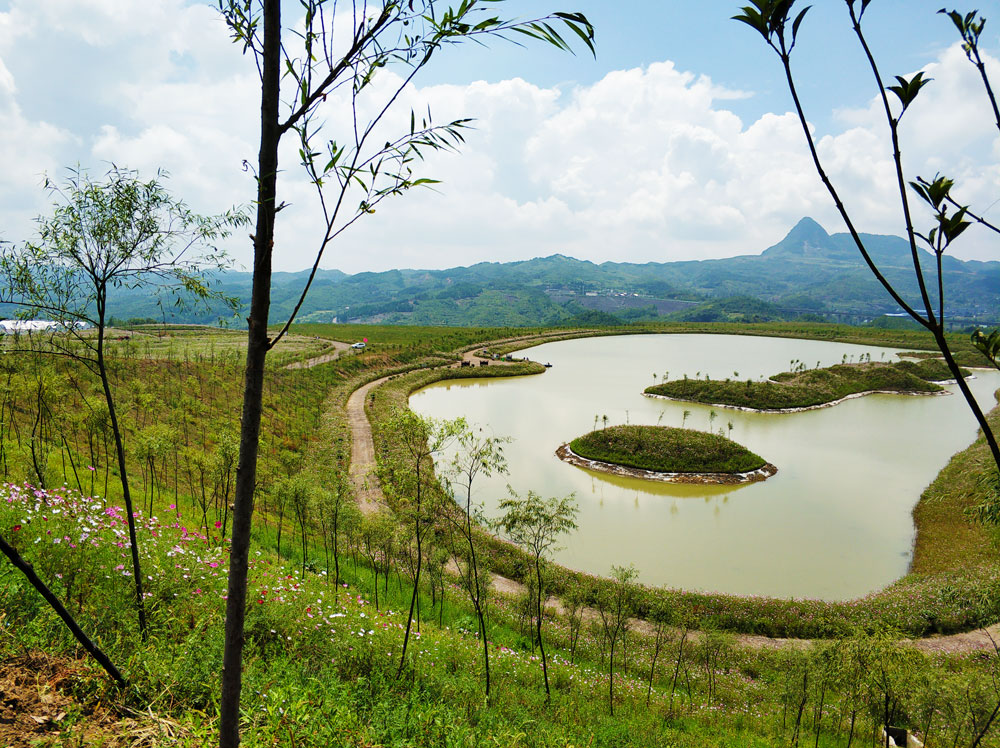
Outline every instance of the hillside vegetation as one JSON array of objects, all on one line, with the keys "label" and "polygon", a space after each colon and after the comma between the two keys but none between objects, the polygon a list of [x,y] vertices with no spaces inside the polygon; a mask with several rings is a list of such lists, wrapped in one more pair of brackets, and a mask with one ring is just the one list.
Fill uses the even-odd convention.
[{"label": "hillside vegetation", "polygon": [[[470,331],[353,328],[349,339],[369,337],[370,349],[297,370],[285,366],[329,355],[333,326],[312,330],[275,358],[269,376],[250,573],[243,722],[245,746],[624,746],[676,748],[813,745],[831,748],[877,737],[885,700],[894,705],[893,721],[922,733],[929,744],[972,745],[985,725],[979,746],[997,748],[1000,740],[987,722],[1000,697],[992,680],[999,663],[994,655],[931,657],[898,641],[896,634],[963,630],[998,619],[1000,579],[994,535],[963,514],[990,490],[975,478],[985,450],[981,441],[959,455],[923,498],[917,512],[919,569],[885,591],[847,603],[741,597],[628,585],[622,589],[632,621],[618,640],[602,622],[612,609],[616,582],[545,564],[545,591],[561,603],[543,616],[553,694],[545,699],[535,625],[524,595],[490,593],[487,641],[494,688],[486,699],[481,643],[465,587],[449,572],[451,559],[467,564],[454,540],[454,500],[431,474],[423,574],[418,585],[417,628],[400,668],[407,605],[414,585],[413,507],[397,437],[385,416],[415,388],[444,377],[526,375],[541,370],[532,364],[447,369],[470,342]],[[0,534],[11,542],[122,671],[129,686],[119,691],[86,655],[42,598],[6,563],[0,575],[0,745],[209,746],[216,740],[228,550],[227,529],[243,348],[239,333],[187,330],[115,341],[111,351],[136,505],[150,634],[145,642],[137,632],[131,588],[129,546],[101,402],[87,371],[63,358],[6,350],[0,371]],[[394,374],[368,404],[389,507],[366,517],[357,509],[347,473],[351,442],[343,406],[360,384]],[[486,573],[529,582],[529,557],[481,528],[474,531]],[[759,646],[740,632],[828,638],[808,648]],[[961,528],[961,544],[948,541]]]},{"label": "hillside vegetation", "polygon": [[[800,320],[895,324],[883,314],[899,312],[867,269],[848,234],[829,234],[812,219],[804,218],[771,248],[745,247],[745,255],[714,260],[638,264],[607,262],[599,264],[559,255],[508,263],[484,263],[438,270],[410,269],[348,275],[336,270],[319,270],[302,310],[301,320],[318,323],[345,322],[380,324],[483,326],[516,326],[622,324],[636,321],[745,322]],[[963,324],[995,323],[1000,302],[996,262],[965,262],[947,255],[943,262],[944,282],[949,290],[950,318]],[[909,244],[899,237],[864,234],[862,239],[890,281],[911,303],[920,298],[913,276]],[[274,273],[272,293],[272,320],[286,319],[299,297],[309,272]],[[113,298],[118,317],[160,319],[162,311],[149,294],[121,289]],[[249,300],[251,274],[233,271],[214,274],[213,283],[225,295]],[[221,308],[205,311],[177,310],[173,321],[213,323],[227,311]],[[245,312],[233,318],[240,325]]]}]

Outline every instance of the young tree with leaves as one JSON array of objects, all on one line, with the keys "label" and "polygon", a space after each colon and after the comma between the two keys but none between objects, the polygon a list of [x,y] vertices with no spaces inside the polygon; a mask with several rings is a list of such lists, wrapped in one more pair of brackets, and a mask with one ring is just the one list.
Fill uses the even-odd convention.
[{"label": "young tree with leaves", "polygon": [[544,567],[550,556],[557,548],[557,544],[561,536],[577,528],[575,520],[578,509],[574,496],[542,498],[539,494],[529,490],[527,496],[522,498],[511,489],[511,496],[500,501],[499,508],[502,514],[496,525],[513,542],[524,549],[531,556],[535,590],[533,613],[536,623],[536,631],[543,667],[543,676],[547,704],[551,699],[546,656],[542,635],[542,626],[545,600]]},{"label": "young tree with leaves", "polygon": [[653,682],[655,677],[657,661],[668,638],[669,628],[673,622],[673,612],[668,602],[662,597],[656,597],[649,615],[649,621],[654,625],[654,633],[653,650],[651,656],[650,672],[648,682],[646,705],[650,704]]},{"label": "young tree with leaves", "polygon": [[299,528],[302,558],[301,562],[302,578],[305,578],[307,568],[308,548],[308,532],[311,520],[311,510],[314,502],[312,487],[303,475],[292,476],[288,483],[289,498],[295,519]]},{"label": "young tree with leaves", "polygon": [[[844,0],[851,26],[874,78],[890,141],[896,183],[914,275],[919,289],[919,303],[911,303],[893,286],[873,259],[837,189],[826,172],[799,96],[792,68],[792,55],[798,39],[798,33],[810,7],[795,11],[796,0],[754,0],[752,5],[744,6],[734,19],[755,29],[780,60],[791,97],[815,168],[844,222],[855,245],[874,276],[901,309],[931,334],[985,437],[998,472],[1000,468],[1000,445],[955,360],[946,337],[945,292],[943,281],[943,259],[946,252],[970,224],[970,219],[981,220],[952,198],[953,180],[939,174],[930,179],[918,176],[912,182],[906,179],[900,146],[900,124],[907,111],[930,80],[920,71],[909,77],[896,76],[894,85],[887,85],[861,24],[872,0]],[[962,34],[967,54],[980,70],[1000,129],[1000,114],[978,51],[978,41],[983,22],[976,22],[976,12],[964,16],[953,11],[949,15]],[[923,233],[915,227],[911,205],[911,192],[930,208],[933,215],[932,226]],[[929,258],[922,258],[921,244],[929,250]],[[929,261],[934,271],[927,270],[924,265]]]},{"label": "young tree with leaves", "polygon": [[402,673],[419,589],[424,551],[423,545],[425,529],[432,521],[436,511],[435,500],[437,496],[433,470],[433,458],[449,447],[457,439],[464,421],[438,421],[422,417],[408,409],[395,409],[384,427],[392,436],[403,463],[403,469],[394,471],[395,483],[383,482],[385,489],[392,494],[398,511],[406,515],[412,524],[415,549],[412,592],[408,617],[397,675]]},{"label": "young tree with leaves", "polygon": [[637,568],[630,566],[612,566],[610,578],[613,584],[599,593],[604,599],[598,608],[605,637],[609,646],[608,668],[609,672],[609,705],[610,715],[614,717],[614,660],[616,645],[620,640],[624,645],[624,637],[628,628],[630,618],[634,611],[635,603],[635,593],[634,582],[638,575]]},{"label": "young tree with leaves", "polygon": [[[154,179],[143,181],[135,171],[113,167],[98,181],[81,168],[71,169],[63,185],[46,178],[45,186],[53,198],[52,216],[38,218],[38,238],[19,246],[0,246],[0,274],[3,278],[0,302],[16,304],[24,310],[24,316],[44,315],[59,323],[59,332],[47,336],[45,351],[79,362],[100,380],[116,451],[120,481],[127,514],[137,613],[141,635],[147,635],[143,588],[124,440],[111,380],[106,344],[113,290],[150,288],[173,297],[180,303],[184,298],[228,300],[211,291],[204,281],[205,270],[226,267],[226,255],[214,246],[235,227],[245,223],[245,216],[234,210],[216,217],[201,217],[168,193],[163,183],[166,175],[160,171]],[[37,344],[37,337],[29,336],[29,344]]]},{"label": "young tree with leaves", "polygon": [[323,538],[327,578],[329,582],[330,553],[332,549],[334,568],[335,600],[339,594],[340,582],[339,556],[340,552],[340,537],[343,533],[345,526],[355,520],[351,515],[359,511],[353,501],[352,485],[345,470],[335,469],[327,479],[327,487],[316,495],[315,513],[318,517]]},{"label": "young tree with leaves", "polygon": [[[301,0],[304,16],[300,25],[283,26],[280,0],[219,0],[219,9],[244,53],[252,54],[261,79],[261,132],[257,167],[256,226],[253,236],[254,256],[241,429],[241,444],[231,549],[221,701],[220,747],[235,748],[239,742],[239,711],[248,560],[266,355],[286,334],[304,300],[327,247],[359,218],[371,214],[382,200],[434,181],[413,175],[412,166],[425,150],[450,150],[461,144],[467,119],[439,125],[411,113],[408,125],[395,136],[384,137],[387,116],[404,90],[445,45],[494,37],[528,37],[571,50],[555,27],[560,24],[593,51],[593,27],[581,13],[560,13],[525,21],[505,20],[491,13],[500,4],[483,0],[464,0],[455,8],[433,0],[391,0],[378,6],[356,1],[348,6],[324,0]],[[274,336],[268,335],[274,230],[279,204],[277,196],[278,150],[282,138],[291,133],[298,141],[301,164],[316,190],[324,223],[310,276],[285,325]],[[333,105],[351,113],[354,125],[342,136],[317,145],[325,108]],[[401,73],[389,92],[380,94],[372,84],[386,68]],[[282,99],[281,80],[285,79],[287,97]],[[293,52],[292,34],[302,46]],[[367,121],[360,112],[375,111]]]},{"label": "young tree with leaves", "polygon": [[452,513],[447,513],[451,526],[460,535],[463,546],[461,552],[465,557],[464,565],[456,556],[461,583],[474,607],[483,648],[486,697],[490,696],[490,680],[489,651],[485,610],[486,596],[489,589],[486,570],[481,566],[476,547],[476,533],[480,518],[472,501],[472,488],[477,478],[507,473],[507,464],[502,448],[511,441],[509,437],[496,437],[485,433],[482,428],[474,429],[461,420],[456,425],[458,450],[450,465],[448,486],[453,492],[453,497],[463,510],[456,521]]}]

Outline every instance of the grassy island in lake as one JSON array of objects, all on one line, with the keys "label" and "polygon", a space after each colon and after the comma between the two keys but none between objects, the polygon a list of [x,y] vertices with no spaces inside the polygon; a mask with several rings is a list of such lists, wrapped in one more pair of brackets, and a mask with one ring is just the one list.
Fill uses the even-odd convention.
[{"label": "grassy island in lake", "polygon": [[765,381],[692,379],[673,380],[647,388],[644,393],[693,402],[768,411],[819,407],[852,396],[870,392],[888,392],[904,394],[933,394],[941,392],[943,388],[934,382],[950,378],[950,373],[943,361],[931,359],[917,362],[840,364],[825,368],[808,369],[778,374]]},{"label": "grassy island in lake", "polygon": [[745,473],[759,469],[766,464],[765,460],[733,441],[722,436],[689,429],[653,426],[621,425],[593,431],[572,441],[569,446],[575,454],[588,459],[644,470],[675,473]]}]

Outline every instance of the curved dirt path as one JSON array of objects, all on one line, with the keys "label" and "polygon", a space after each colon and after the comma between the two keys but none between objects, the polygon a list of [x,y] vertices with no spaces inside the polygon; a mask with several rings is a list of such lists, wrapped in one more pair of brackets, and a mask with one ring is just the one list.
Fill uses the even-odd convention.
[{"label": "curved dirt path", "polygon": [[[352,393],[346,406],[352,441],[350,474],[361,511],[367,516],[385,505],[385,498],[375,472],[374,446],[371,428],[363,405],[370,392],[391,378],[386,376],[363,385]],[[1000,621],[992,626],[963,633],[902,640],[926,654],[951,654],[984,651],[995,652],[1000,644]],[[773,638],[759,635],[737,634],[736,641],[742,647],[761,650],[796,649],[808,649],[820,640]],[[523,594],[526,588],[520,582],[492,573],[491,589],[496,593],[514,597]],[[644,619],[631,619],[632,630],[648,635],[656,634],[653,625]],[[565,615],[565,610],[559,598],[549,598],[544,605],[555,614]],[[462,360],[477,365],[481,357],[476,352],[483,350],[481,345],[463,353]],[[583,608],[584,620],[599,620],[597,609]],[[544,340],[546,336],[526,336],[504,342]],[[449,564],[449,570],[457,575],[459,570],[453,558]],[[696,640],[701,632],[693,631],[688,634]],[[500,365],[507,362],[491,361],[489,365]],[[457,362],[448,366],[455,367],[462,365]]]},{"label": "curved dirt path", "polygon": [[[377,475],[371,426],[365,411],[365,402],[373,390],[389,380],[392,376],[386,376],[372,381],[356,389],[349,397],[346,408],[347,417],[351,433],[351,459],[349,475],[362,513],[368,515],[385,505],[385,499]],[[462,361],[447,365],[452,368],[459,367],[466,361],[477,367],[481,358],[473,350],[463,353]],[[507,364],[511,362],[490,361],[489,365]]]},{"label": "curved dirt path", "polygon": [[329,341],[334,349],[333,353],[328,353],[303,361],[291,363],[284,368],[291,370],[314,368],[312,367],[330,362],[339,358],[343,353],[351,350],[351,345],[347,343],[339,341]]},{"label": "curved dirt path", "polygon": [[370,391],[389,380],[388,376],[370,382],[360,387],[351,394],[348,400],[346,409],[351,435],[351,459],[349,476],[354,487],[359,507],[364,515],[370,515],[386,502],[377,476],[371,427],[365,411],[365,403]]}]

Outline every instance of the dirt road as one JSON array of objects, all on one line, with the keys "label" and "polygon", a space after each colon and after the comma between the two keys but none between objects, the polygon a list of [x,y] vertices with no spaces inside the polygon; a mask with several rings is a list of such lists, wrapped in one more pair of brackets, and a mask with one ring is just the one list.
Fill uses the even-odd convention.
[{"label": "dirt road", "polygon": [[347,404],[347,416],[351,434],[351,454],[350,477],[354,487],[359,507],[364,514],[370,514],[384,504],[384,496],[376,474],[376,467],[371,427],[365,411],[365,401],[372,389],[389,380],[388,376],[365,384],[352,393]]},{"label": "dirt road", "polygon": [[335,350],[333,352],[324,354],[305,361],[295,362],[290,364],[284,368],[292,370],[301,369],[306,369],[333,361],[340,357],[345,351],[349,351],[351,348],[350,344],[338,341],[331,341],[331,344]]}]

